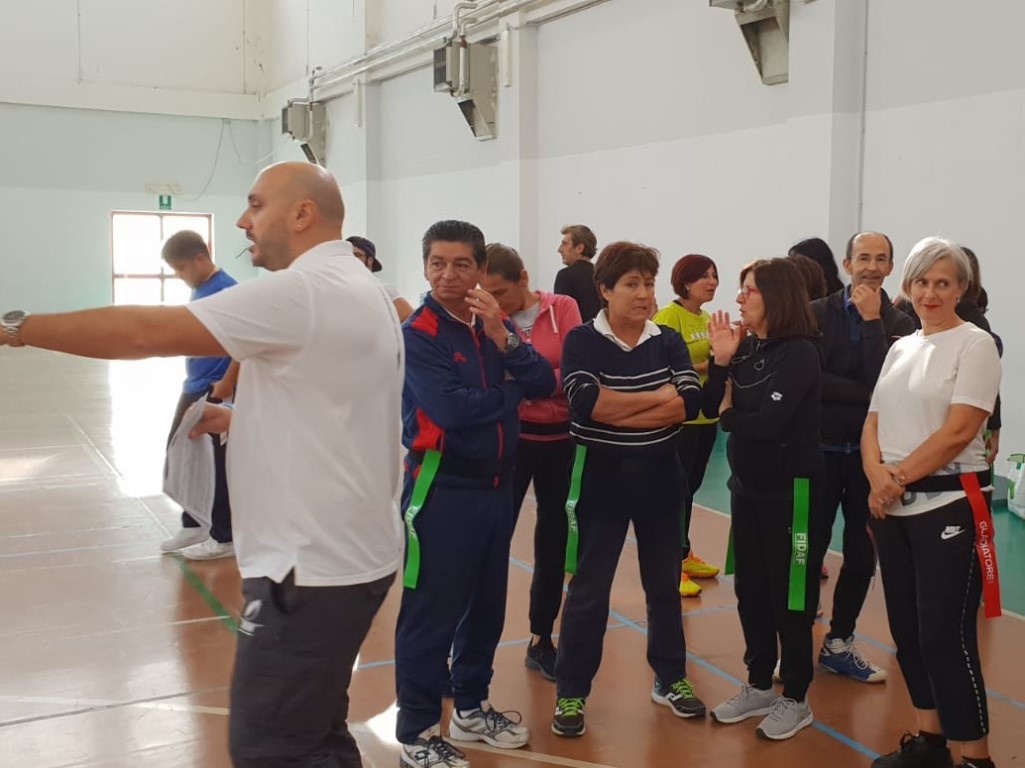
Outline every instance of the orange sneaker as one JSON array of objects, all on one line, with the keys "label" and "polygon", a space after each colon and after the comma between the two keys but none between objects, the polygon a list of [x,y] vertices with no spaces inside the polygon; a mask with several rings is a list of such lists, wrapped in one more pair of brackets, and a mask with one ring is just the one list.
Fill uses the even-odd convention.
[{"label": "orange sneaker", "polygon": [[681,573],[681,579],[679,585],[680,596],[686,598],[699,596],[702,591],[702,587],[685,573]]},{"label": "orange sneaker", "polygon": [[699,579],[706,579],[715,578],[719,573],[720,569],[716,566],[709,564],[699,557],[691,553],[682,562],[682,572],[692,578]]}]

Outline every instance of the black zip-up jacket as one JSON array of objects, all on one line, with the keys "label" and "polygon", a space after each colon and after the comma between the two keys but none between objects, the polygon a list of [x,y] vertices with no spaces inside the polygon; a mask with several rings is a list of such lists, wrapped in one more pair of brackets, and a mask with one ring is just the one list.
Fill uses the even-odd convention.
[{"label": "black zip-up jacket", "polygon": [[579,259],[571,265],[559,270],[555,279],[553,293],[567,295],[576,300],[582,317],[582,322],[586,323],[594,318],[601,309],[601,303],[596,285],[593,278],[594,268],[593,264],[587,259]]},{"label": "black zip-up jacket", "polygon": [[[719,416],[722,429],[729,434],[727,450],[731,470],[730,489],[745,495],[788,496],[792,491],[794,478],[820,476],[823,466],[820,444],[821,400],[821,363],[816,341],[806,337],[761,340],[751,335],[744,339],[728,367],[711,364],[703,392],[703,412],[710,417]],[[719,410],[727,378],[733,381],[732,398],[733,406],[720,415]]]},{"label": "black zip-up jacket", "polygon": [[[854,318],[846,307],[847,297],[845,288],[811,303],[821,334],[820,351],[822,358],[822,443],[828,445],[859,444],[872,393],[888,350],[894,339],[915,332],[915,326],[911,318],[894,306],[885,291],[881,292],[880,320],[865,321]],[[852,341],[851,334],[855,323],[860,324],[860,339]]]}]

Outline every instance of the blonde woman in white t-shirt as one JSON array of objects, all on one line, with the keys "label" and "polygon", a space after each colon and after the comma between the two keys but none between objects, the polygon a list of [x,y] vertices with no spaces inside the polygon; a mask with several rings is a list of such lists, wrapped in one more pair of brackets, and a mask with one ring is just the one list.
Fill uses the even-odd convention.
[{"label": "blonde woman in white t-shirt", "polygon": [[902,288],[921,320],[923,329],[892,344],[873,394],[862,436],[863,464],[870,483],[870,527],[876,541],[891,632],[897,647],[897,658],[916,711],[918,734],[903,737],[897,750],[873,761],[874,768],[953,765],[947,739],[959,743],[962,760],[958,768],[992,768],[987,741],[989,722],[976,633],[978,607],[985,588],[987,615],[1000,615],[990,508],[992,486],[983,437],[984,424],[993,409],[1002,370],[992,335],[957,317],[956,306],[972,282],[970,263],[959,246],[938,238],[926,238],[914,246],[904,266]]}]

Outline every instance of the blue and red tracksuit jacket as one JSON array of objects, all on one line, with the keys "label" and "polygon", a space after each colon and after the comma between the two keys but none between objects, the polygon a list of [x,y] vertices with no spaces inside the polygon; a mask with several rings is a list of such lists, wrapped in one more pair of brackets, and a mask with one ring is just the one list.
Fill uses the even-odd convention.
[{"label": "blue and red tracksuit jacket", "polygon": [[[520,428],[518,407],[523,398],[547,397],[553,393],[557,385],[551,365],[527,343],[504,355],[484,333],[483,322],[477,318],[474,329],[450,316],[429,294],[424,303],[403,324],[406,360],[402,408],[404,446],[409,450],[406,469],[414,474],[425,450],[438,449],[443,455],[438,480],[451,484],[479,484],[481,480],[498,481],[512,469]],[[507,318],[504,323],[512,334],[515,326]]]}]

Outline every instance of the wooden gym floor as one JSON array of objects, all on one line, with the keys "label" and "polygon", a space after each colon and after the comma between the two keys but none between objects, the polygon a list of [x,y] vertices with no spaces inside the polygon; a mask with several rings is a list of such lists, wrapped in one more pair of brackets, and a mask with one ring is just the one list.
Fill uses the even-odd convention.
[{"label": "wooden gym floor", "polygon": [[[180,360],[118,363],[81,360],[35,350],[0,349],[0,593],[4,620],[0,628],[0,766],[18,768],[230,766],[226,748],[227,692],[233,656],[235,620],[240,607],[239,580],[233,559],[194,564],[159,554],[158,543],[179,524],[176,507],[159,493],[164,438],[183,374]],[[890,672],[886,685],[865,685],[819,672],[810,693],[816,723],[791,741],[772,744],[755,738],[755,720],[731,726],[680,720],[650,701],[651,674],[645,662],[644,605],[632,542],[625,546],[613,595],[603,664],[587,707],[588,735],[578,740],[560,740],[549,731],[555,687],[524,668],[533,509],[529,498],[514,540],[506,628],[496,661],[492,698],[500,708],[520,710],[534,734],[528,748],[508,753],[483,747],[467,750],[475,768],[569,767],[574,768],[674,768],[682,764],[720,768],[867,767],[876,753],[891,750],[914,721],[893,653],[877,579],[858,627],[863,651]],[[982,622],[981,639],[992,720],[992,754],[1001,767],[1025,757],[1025,622],[1025,523],[998,512],[1002,579],[1012,616]],[[683,603],[692,682],[709,707],[732,694],[745,672],[731,580],[722,578],[705,583],[703,596]],[[370,768],[398,764],[394,739],[393,632],[398,606],[398,588],[388,598],[364,647],[352,686],[352,726]],[[697,512],[692,532],[697,554],[721,563],[729,521],[723,514],[703,508]],[[724,457],[718,451],[699,501],[723,510]],[[833,580],[828,581],[823,596],[828,618]],[[826,560],[835,574],[841,560],[833,553]]]}]

